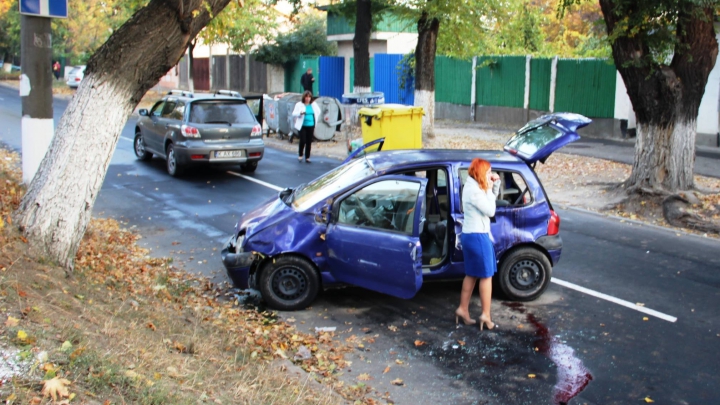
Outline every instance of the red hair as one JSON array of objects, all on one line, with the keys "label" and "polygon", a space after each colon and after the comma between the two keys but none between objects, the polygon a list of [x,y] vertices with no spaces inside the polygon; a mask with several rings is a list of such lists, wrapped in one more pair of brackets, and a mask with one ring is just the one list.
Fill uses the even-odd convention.
[{"label": "red hair", "polygon": [[481,189],[485,190],[489,188],[489,185],[487,179],[487,174],[491,167],[491,165],[488,161],[478,158],[474,158],[472,161],[468,170],[468,175],[477,181]]}]

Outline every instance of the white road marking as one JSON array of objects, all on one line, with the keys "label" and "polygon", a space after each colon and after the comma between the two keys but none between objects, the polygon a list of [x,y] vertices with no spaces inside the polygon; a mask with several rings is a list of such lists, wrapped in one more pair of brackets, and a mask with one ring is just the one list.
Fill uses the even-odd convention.
[{"label": "white road marking", "polygon": [[263,181],[254,178],[249,176],[244,175],[231,171],[227,171],[227,173],[256,183],[266,187],[277,191],[281,191],[285,189]]},{"label": "white road marking", "polygon": [[120,136],[120,139],[123,140],[130,142],[134,142],[132,141],[134,140],[130,139]]},{"label": "white road marking", "polygon": [[571,283],[553,277],[551,281],[557,284],[592,296],[609,301],[616,304],[656,317],[669,322],[676,322],[677,318],[648,308],[639,306],[633,303],[602,293]]},{"label": "white road marking", "polygon": [[[592,290],[578,285],[561,280],[553,277],[551,281],[557,284],[595,297],[600,298],[619,305],[656,317],[669,322],[676,322],[678,318],[648,308],[642,307],[628,301],[616,298],[609,295]],[[230,174],[256,183],[277,191],[282,191],[283,188],[270,184],[254,178],[231,171],[226,172]]]}]

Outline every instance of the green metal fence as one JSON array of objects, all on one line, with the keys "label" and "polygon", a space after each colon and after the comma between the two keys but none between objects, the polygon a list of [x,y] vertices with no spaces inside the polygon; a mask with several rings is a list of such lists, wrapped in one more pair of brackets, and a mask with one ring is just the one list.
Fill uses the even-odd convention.
[{"label": "green metal fence", "polygon": [[484,56],[478,58],[477,62],[478,66],[476,78],[476,101],[478,105],[503,106],[508,107],[523,108],[524,104],[525,69],[526,58],[523,56]]},{"label": "green metal fence", "polygon": [[463,105],[471,105],[472,68],[472,62],[441,56],[435,58],[435,101]]},{"label": "green metal fence", "polygon": [[[417,32],[417,26],[415,21],[406,19],[402,19],[387,13],[382,13],[379,17],[382,19],[374,25],[372,32],[397,32],[412,33]],[[333,35],[354,34],[355,30],[355,21],[350,21],[341,15],[330,12],[327,15],[327,36]],[[377,18],[377,15],[372,18]]]},{"label": "green metal fence", "polygon": [[549,111],[549,100],[551,80],[551,71],[552,59],[546,58],[532,58],[530,64],[530,82],[529,105],[529,109],[544,111]]},{"label": "green metal fence", "polygon": [[557,62],[557,72],[554,111],[565,111],[578,113],[589,117],[606,118],[612,118],[614,114],[616,71],[614,64],[606,60],[592,60],[562,59]]},{"label": "green metal fence", "polygon": [[289,63],[285,67],[285,91],[288,92],[302,93],[303,89],[300,81],[302,76],[309,67],[313,70],[313,76],[315,77],[315,81],[313,85],[313,94],[318,94],[319,57],[315,56],[301,56],[299,60]]}]

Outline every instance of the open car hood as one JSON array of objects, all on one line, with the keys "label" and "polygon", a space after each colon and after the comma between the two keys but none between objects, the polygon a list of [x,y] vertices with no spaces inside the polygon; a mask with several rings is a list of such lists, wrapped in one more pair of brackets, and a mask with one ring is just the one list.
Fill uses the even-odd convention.
[{"label": "open car hood", "polygon": [[504,146],[504,150],[520,158],[529,164],[539,161],[544,162],[553,152],[570,143],[580,139],[577,130],[590,124],[592,120],[582,115],[573,113],[552,113],[540,117],[529,122],[520,129],[516,133]]}]

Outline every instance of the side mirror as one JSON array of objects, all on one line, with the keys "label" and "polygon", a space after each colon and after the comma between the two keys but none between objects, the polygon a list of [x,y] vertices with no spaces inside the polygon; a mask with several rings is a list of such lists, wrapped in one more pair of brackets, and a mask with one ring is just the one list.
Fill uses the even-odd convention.
[{"label": "side mirror", "polygon": [[138,112],[139,115],[142,116],[148,116],[149,114],[148,110],[146,109],[140,109]]},{"label": "side mirror", "polygon": [[323,205],[317,213],[316,211],[315,217],[315,221],[318,222],[323,223],[327,223],[329,218],[328,214],[330,213],[331,209],[332,200],[330,198],[327,205]]}]

